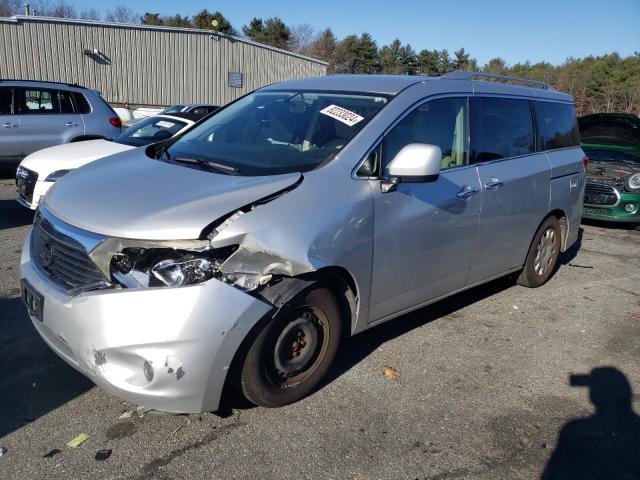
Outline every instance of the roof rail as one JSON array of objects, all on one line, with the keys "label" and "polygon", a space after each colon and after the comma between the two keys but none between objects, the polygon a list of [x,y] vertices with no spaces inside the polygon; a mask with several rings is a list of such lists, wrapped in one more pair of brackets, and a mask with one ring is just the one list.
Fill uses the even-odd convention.
[{"label": "roof rail", "polygon": [[527,79],[525,78],[500,75],[487,73],[466,71],[453,71],[442,75],[438,78],[457,80],[473,80],[478,77],[506,81],[517,82],[530,85],[539,88],[549,90],[556,90],[549,83]]},{"label": "roof rail", "polygon": [[19,79],[14,79],[0,78],[0,82],[24,82],[45,83],[63,85],[72,87],[76,88],[87,89],[87,87],[82,86],[75,83],[69,83],[52,81],[44,80]]}]

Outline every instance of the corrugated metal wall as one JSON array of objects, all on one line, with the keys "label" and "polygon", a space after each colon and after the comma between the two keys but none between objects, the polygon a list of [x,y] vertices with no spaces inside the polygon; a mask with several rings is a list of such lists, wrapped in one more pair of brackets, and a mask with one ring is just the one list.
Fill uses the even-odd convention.
[{"label": "corrugated metal wall", "polygon": [[[232,37],[212,36],[210,31],[128,26],[106,23],[25,17],[0,18],[0,78],[45,80],[75,83],[99,90],[108,102],[148,105],[169,105],[182,102],[205,102],[222,105],[261,86],[284,80],[326,74],[326,63]],[[228,72],[242,72],[244,76],[243,88],[228,87]],[[98,55],[83,53],[95,49]]]}]

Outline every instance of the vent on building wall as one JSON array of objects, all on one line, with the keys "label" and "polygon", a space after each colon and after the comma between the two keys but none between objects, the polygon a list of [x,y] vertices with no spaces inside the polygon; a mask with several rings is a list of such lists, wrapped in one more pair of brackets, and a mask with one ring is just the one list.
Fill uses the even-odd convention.
[{"label": "vent on building wall", "polygon": [[228,75],[228,81],[229,87],[236,88],[242,88],[243,86],[243,73],[239,72],[229,72]]}]

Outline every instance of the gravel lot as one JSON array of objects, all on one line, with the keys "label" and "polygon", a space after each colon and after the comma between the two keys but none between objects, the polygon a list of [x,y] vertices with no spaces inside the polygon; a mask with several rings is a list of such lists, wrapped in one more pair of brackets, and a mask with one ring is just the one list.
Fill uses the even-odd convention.
[{"label": "gravel lot", "polygon": [[[623,475],[619,468],[638,469],[640,445],[640,395],[634,395],[632,408],[619,402],[605,415],[595,415],[588,388],[569,385],[569,374],[590,372],[594,367],[612,367],[618,370],[600,370],[599,389],[592,389],[594,401],[604,410],[608,401],[624,396],[624,374],[635,392],[640,393],[640,233],[624,227],[605,228],[601,225],[584,225],[579,245],[563,256],[563,265],[547,285],[534,290],[516,286],[505,278],[403,317],[344,342],[336,365],[322,389],[297,404],[278,409],[251,408],[229,395],[220,413],[182,416],[149,414],[120,419],[133,406],[106,394],[57,358],[37,336],[19,299],[19,255],[33,216],[13,202],[14,188],[10,171],[0,181],[0,343],[0,445],[8,450],[0,459],[0,478],[161,478],[256,478],[371,479],[640,478]],[[82,432],[90,438],[74,450],[64,444]],[[397,380],[386,379],[381,366],[390,365],[401,373]],[[102,448],[114,451],[106,461],[95,461],[94,454]],[[49,459],[42,456],[53,449],[62,451]]]}]

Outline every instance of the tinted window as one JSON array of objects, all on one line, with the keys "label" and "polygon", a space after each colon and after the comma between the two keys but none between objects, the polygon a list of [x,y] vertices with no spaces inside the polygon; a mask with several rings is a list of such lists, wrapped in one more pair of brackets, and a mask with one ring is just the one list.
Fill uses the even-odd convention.
[{"label": "tinted window", "polygon": [[581,139],[583,143],[599,144],[607,144],[631,146],[640,146],[640,119],[632,115],[616,115],[596,114],[582,117],[578,119]]},{"label": "tinted window", "polygon": [[59,91],[59,97],[60,113],[67,114],[71,114],[75,113],[74,107],[70,92],[66,91]]},{"label": "tinted window", "polygon": [[536,123],[538,134],[539,151],[570,147],[574,147],[579,145],[580,138],[573,105],[567,104],[548,102],[541,102],[535,102]]},{"label": "tinted window", "polygon": [[166,114],[173,113],[178,113],[183,111],[186,107],[185,105],[178,104],[173,106],[172,106],[160,112],[161,114],[164,113],[168,113]]},{"label": "tinted window", "polygon": [[8,115],[12,114],[13,110],[13,89],[4,87],[6,88],[0,88],[0,115]]},{"label": "tinted window", "polygon": [[133,125],[113,140],[116,142],[134,146],[142,146],[168,139],[180,130],[186,126],[186,122],[165,118],[151,117]]},{"label": "tinted window", "polygon": [[89,104],[84,95],[78,92],[71,92],[75,105],[75,109],[77,113],[83,114],[87,114],[91,112],[91,108]]},{"label": "tinted window", "polygon": [[442,152],[442,169],[450,168],[463,165],[466,161],[467,151],[467,98],[448,98],[430,101],[419,106],[398,123],[383,140],[383,154],[385,166],[391,161],[404,146],[413,143],[433,144],[439,146]]},{"label": "tinted window", "polygon": [[473,162],[481,162],[528,154],[535,152],[535,145],[533,125],[529,101],[500,98],[472,98],[471,108],[472,112],[472,140]]}]

